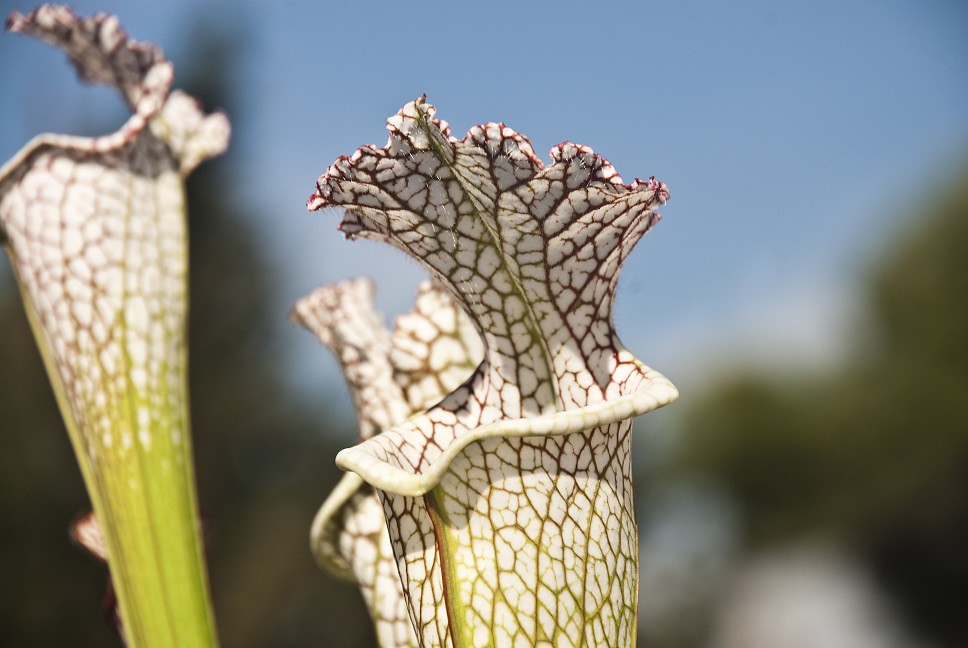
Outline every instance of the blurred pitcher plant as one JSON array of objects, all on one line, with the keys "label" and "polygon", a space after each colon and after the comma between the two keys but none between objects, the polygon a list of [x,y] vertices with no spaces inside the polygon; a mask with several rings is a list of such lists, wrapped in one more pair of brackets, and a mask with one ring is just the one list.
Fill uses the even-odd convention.
[{"label": "blurred pitcher plant", "polygon": [[186,379],[187,243],[183,180],[203,159],[222,152],[228,143],[229,123],[223,114],[204,115],[194,99],[178,92],[169,93],[174,69],[155,46],[129,40],[114,17],[101,14],[82,19],[66,7],[46,5],[25,16],[13,12],[7,23],[8,30],[32,35],[64,50],[84,81],[113,85],[133,114],[115,134],[92,138],[45,134],[35,138],[0,169],[0,237],[13,267],[28,317],[74,449],[101,530],[126,642],[132,646],[214,646],[217,642],[200,539],[192,461]]},{"label": "blurred pitcher plant", "polygon": [[[469,320],[451,297],[437,285],[428,283],[422,286],[413,312],[399,318],[391,335],[373,304],[375,287],[369,280],[359,279],[320,288],[296,304],[292,315],[329,347],[342,367],[357,410],[361,441],[369,439],[436,403],[470,376],[484,355],[481,339]],[[314,521],[311,535],[313,552],[321,566],[335,576],[359,584],[374,623],[379,645],[385,648],[421,645],[412,626],[381,502],[370,486],[350,471],[324,503]]]}]

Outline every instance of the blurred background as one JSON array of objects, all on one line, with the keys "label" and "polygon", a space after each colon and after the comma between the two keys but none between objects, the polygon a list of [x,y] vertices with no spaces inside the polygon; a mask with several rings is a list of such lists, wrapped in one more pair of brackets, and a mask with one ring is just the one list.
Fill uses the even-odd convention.
[{"label": "blurred background", "polygon": [[[356,437],[354,416],[335,364],[311,336],[285,320],[290,304],[319,284],[367,273],[381,285],[380,306],[391,316],[408,308],[422,270],[386,246],[342,241],[334,213],[307,214],[303,203],[330,162],[364,143],[385,141],[384,120],[424,91],[458,135],[477,122],[500,121],[529,136],[540,155],[565,138],[592,146],[629,179],[654,175],[671,186],[664,219],[638,247],[621,274],[616,318],[625,345],[680,386],[681,401],[638,420],[635,453],[641,557],[640,645],[661,648],[931,648],[968,647],[968,5],[961,0],[857,0],[628,3],[490,3],[486,6],[415,3],[206,2],[129,3],[83,1],[73,5],[80,13],[116,12],[132,36],[160,44],[176,65],[176,85],[229,112],[235,135],[228,154],[199,168],[189,182],[192,274],[191,297],[192,404],[201,505],[212,529],[209,557],[217,615],[224,646],[372,646],[372,633],[357,591],[320,573],[309,555],[307,535],[313,513],[339,477],[332,458]],[[0,645],[117,646],[100,618],[105,570],[68,542],[67,525],[88,503],[23,313],[8,263],[0,265]],[[19,35],[0,36],[0,159],[8,159],[36,132],[111,133],[126,117],[111,90],[81,86],[59,52]],[[33,7],[1,0],[2,13]]]}]

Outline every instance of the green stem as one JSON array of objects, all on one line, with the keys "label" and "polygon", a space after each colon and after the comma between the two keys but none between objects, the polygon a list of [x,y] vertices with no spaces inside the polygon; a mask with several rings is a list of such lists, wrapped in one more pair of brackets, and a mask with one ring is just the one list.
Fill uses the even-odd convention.
[{"label": "green stem", "polygon": [[[167,408],[167,416],[152,424],[150,451],[135,439],[128,448],[120,447],[123,436],[134,434],[139,401],[135,392],[128,388],[124,401],[113,413],[111,444],[82,435],[33,306],[24,298],[25,309],[71,441],[95,513],[102,527],[108,550],[108,561],[127,644],[131,648],[214,647],[218,645],[199,528],[186,399],[180,407]],[[181,353],[182,394],[188,393],[184,381],[188,354]]]}]

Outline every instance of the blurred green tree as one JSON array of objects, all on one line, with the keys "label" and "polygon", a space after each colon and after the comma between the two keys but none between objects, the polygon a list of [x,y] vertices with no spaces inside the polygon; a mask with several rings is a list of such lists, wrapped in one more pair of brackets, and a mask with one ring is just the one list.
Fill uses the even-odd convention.
[{"label": "blurred green tree", "polygon": [[945,646],[968,646],[968,515],[968,182],[963,171],[918,218],[910,219],[869,277],[866,339],[861,339],[840,368],[821,377],[776,380],[755,374],[730,375],[717,382],[714,390],[693,406],[685,424],[687,444],[681,469],[712,474],[729,488],[744,511],[753,547],[819,532],[839,537],[870,565],[922,633]]}]

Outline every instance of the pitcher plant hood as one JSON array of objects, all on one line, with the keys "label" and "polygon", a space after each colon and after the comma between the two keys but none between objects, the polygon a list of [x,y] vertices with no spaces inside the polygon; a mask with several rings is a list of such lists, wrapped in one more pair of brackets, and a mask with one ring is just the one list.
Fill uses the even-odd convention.
[{"label": "pitcher plant hood", "polygon": [[679,393],[667,379],[638,360],[621,343],[612,324],[612,310],[619,269],[635,244],[659,218],[655,210],[669,198],[666,185],[653,179],[626,184],[612,166],[589,148],[567,142],[553,148],[548,166],[539,161],[527,139],[499,122],[476,126],[461,140],[451,137],[448,124],[435,118],[435,108],[420,97],[387,121],[390,137],[386,147],[366,146],[334,163],[320,178],[307,206],[313,210],[334,207],[345,210],[340,227],[347,237],[385,241],[418,259],[461,306],[483,339],[484,359],[468,380],[431,407],[339,454],[336,462],[376,488],[382,497],[391,539],[416,629],[424,645],[631,645],[634,639],[637,589],[637,542],[632,497],[629,439],[631,418],[673,401]]}]

